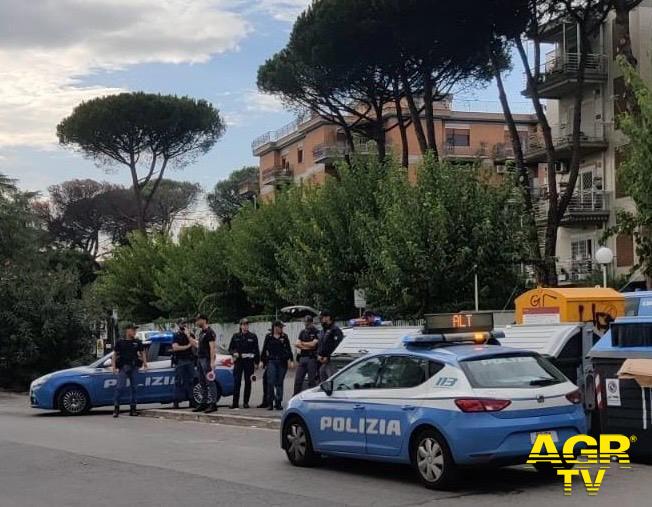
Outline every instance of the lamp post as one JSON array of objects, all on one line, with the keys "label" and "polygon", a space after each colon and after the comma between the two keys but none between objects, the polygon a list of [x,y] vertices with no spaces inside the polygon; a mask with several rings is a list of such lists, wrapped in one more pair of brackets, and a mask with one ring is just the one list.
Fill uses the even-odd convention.
[{"label": "lamp post", "polygon": [[606,247],[602,247],[596,252],[595,257],[596,261],[601,265],[603,274],[603,287],[606,288],[607,286],[607,266],[613,262],[614,256],[612,250]]}]

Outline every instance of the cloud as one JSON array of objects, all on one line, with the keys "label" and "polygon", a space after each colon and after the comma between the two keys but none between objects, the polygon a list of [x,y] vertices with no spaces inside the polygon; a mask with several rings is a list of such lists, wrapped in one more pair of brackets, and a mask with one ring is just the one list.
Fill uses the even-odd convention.
[{"label": "cloud", "polygon": [[55,141],[55,126],[80,101],[94,97],[123,91],[118,88],[83,84],[83,78],[98,72],[116,70],[143,63],[200,63],[208,61],[213,55],[236,49],[239,43],[251,30],[249,23],[239,14],[232,10],[233,0],[29,0],[1,0],[0,5],[0,101],[0,146],[51,146]]},{"label": "cloud", "polygon": [[288,22],[293,22],[300,13],[310,4],[310,0],[259,0],[258,3],[260,9],[272,15],[275,19]]},{"label": "cloud", "polygon": [[245,93],[244,98],[246,104],[246,108],[248,111],[264,113],[277,113],[285,110],[281,101],[278,97],[271,95],[262,93],[256,90],[250,90]]}]

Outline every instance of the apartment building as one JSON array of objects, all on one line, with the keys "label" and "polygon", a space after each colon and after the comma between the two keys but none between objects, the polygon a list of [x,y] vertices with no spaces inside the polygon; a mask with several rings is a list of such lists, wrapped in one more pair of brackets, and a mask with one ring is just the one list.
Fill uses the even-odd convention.
[{"label": "apartment building", "polygon": [[[318,116],[308,116],[298,119],[276,131],[266,133],[252,142],[253,153],[260,159],[259,179],[261,200],[271,199],[278,188],[288,183],[303,184],[322,184],[329,175],[335,175],[336,162],[343,159],[348,150],[342,129]],[[439,153],[443,157],[456,162],[480,161],[500,173],[507,170],[507,162],[513,158],[511,139],[502,113],[456,110],[453,106],[453,97],[448,98],[436,104],[435,117],[435,132]],[[516,114],[517,130],[525,145],[536,133],[537,120],[533,114]],[[409,160],[413,176],[421,156],[414,127],[410,126],[407,131],[409,148]],[[401,148],[400,131],[395,127],[387,132],[388,151],[399,158]],[[358,140],[356,146],[356,154],[372,154],[375,149],[375,143]],[[395,114],[389,109],[386,120],[388,125],[396,124]]]},{"label": "apartment building", "polygon": [[[615,224],[617,209],[634,209],[633,203],[619,184],[617,175],[628,140],[617,128],[616,117],[625,110],[623,101],[624,79],[616,61],[618,43],[620,37],[613,12],[602,26],[600,32],[591,43],[592,51],[588,60],[585,94],[582,101],[581,146],[581,160],[579,177],[570,206],[564,217],[559,231],[557,252],[560,283],[575,283],[589,277],[595,268],[594,255],[604,231]],[[559,161],[554,169],[539,165],[537,183],[539,198],[536,204],[540,220],[544,222],[547,211],[547,169],[559,172],[559,191],[567,185],[570,159],[575,80],[580,51],[577,26],[569,21],[559,20],[549,25],[543,34],[543,41],[555,47],[547,55],[542,66],[540,79],[536,86],[541,97],[547,99],[547,112]],[[652,0],[646,0],[630,14],[630,31],[633,51],[639,63],[639,70],[646,81],[652,82],[652,68],[649,51],[652,40]],[[632,237],[620,235],[609,240],[607,244],[616,255],[611,270],[618,274],[626,274],[637,261]],[[526,161],[534,166],[545,162],[545,152],[540,136],[535,134],[529,141],[526,152]],[[523,93],[527,96],[531,93],[526,89]]]}]

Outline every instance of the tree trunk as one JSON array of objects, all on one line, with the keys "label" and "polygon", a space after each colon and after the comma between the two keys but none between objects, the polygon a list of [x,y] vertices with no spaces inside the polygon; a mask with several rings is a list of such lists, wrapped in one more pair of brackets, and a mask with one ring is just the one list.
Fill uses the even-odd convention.
[{"label": "tree trunk", "polygon": [[401,100],[400,88],[398,78],[393,80],[393,94],[395,105],[397,121],[401,139],[401,165],[406,168],[409,166],[409,143],[407,135],[407,130],[403,116],[403,110]]},{"label": "tree trunk", "polygon": [[417,108],[408,78],[404,73],[402,79],[405,96],[408,104],[408,108],[411,116],[420,150],[423,156],[425,156],[428,150],[428,145],[421,120],[421,116],[419,108]]},{"label": "tree trunk", "polygon": [[542,278],[539,282],[544,286],[558,286],[558,280],[556,269],[556,257],[557,235],[559,224],[557,211],[558,207],[557,177],[555,169],[556,155],[551,129],[543,108],[537,89],[537,83],[529,66],[529,61],[521,39],[517,37],[514,41],[526,72],[528,87],[537,118],[542,131],[546,154],[548,197],[548,212],[546,220],[542,268]]},{"label": "tree trunk", "polygon": [[430,69],[425,69],[423,72],[424,92],[424,104],[426,128],[426,138],[429,151],[430,150],[437,154],[437,148],[435,135],[433,95],[433,88],[432,77]]},{"label": "tree trunk", "polygon": [[582,46],[576,79],[577,79],[574,97],[574,111],[572,137],[572,153],[569,171],[569,176],[566,189],[560,200],[557,212],[559,222],[565,213],[572,198],[579,174],[579,168],[581,160],[581,127],[582,113],[581,108],[584,95],[584,90],[585,74],[587,63],[587,55],[590,51],[588,37],[582,36],[581,42]]},{"label": "tree trunk", "polygon": [[144,233],[146,232],[145,210],[143,204],[142,194],[136,166],[135,157],[132,152],[130,155],[130,163],[129,165],[132,178],[132,182],[136,205],[138,211],[137,216],[137,226],[138,230]]},{"label": "tree trunk", "polygon": [[[641,2],[631,2],[627,0],[614,0],[614,6],[616,13],[615,23],[613,28],[620,36],[617,42],[617,46],[616,50],[617,54],[625,58],[626,62],[634,68],[638,68],[638,61],[633,52],[631,41],[629,18],[630,10]],[[625,80],[625,86],[624,97],[628,113],[636,118],[640,118],[640,108],[634,91],[629,83]]]},{"label": "tree trunk", "polygon": [[524,155],[521,142],[511,110],[498,64],[495,55],[492,51],[490,56],[494,70],[494,76],[496,80],[499,92],[499,96],[510,134],[519,176],[518,180],[523,196],[526,214],[525,223],[531,258],[528,263],[531,263],[535,271],[537,282],[540,283],[548,278],[545,268],[542,261],[541,252],[531,189],[529,172],[524,160]]}]

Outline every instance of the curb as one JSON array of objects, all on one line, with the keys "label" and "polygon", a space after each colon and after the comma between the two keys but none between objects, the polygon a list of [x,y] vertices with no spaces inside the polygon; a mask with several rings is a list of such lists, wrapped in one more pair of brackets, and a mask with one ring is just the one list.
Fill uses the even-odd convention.
[{"label": "curb", "polygon": [[159,409],[146,409],[141,411],[141,416],[146,417],[189,422],[197,422],[219,424],[267,429],[280,429],[280,418],[274,418],[251,416],[228,415],[219,413],[208,414],[196,413],[182,411]]}]

